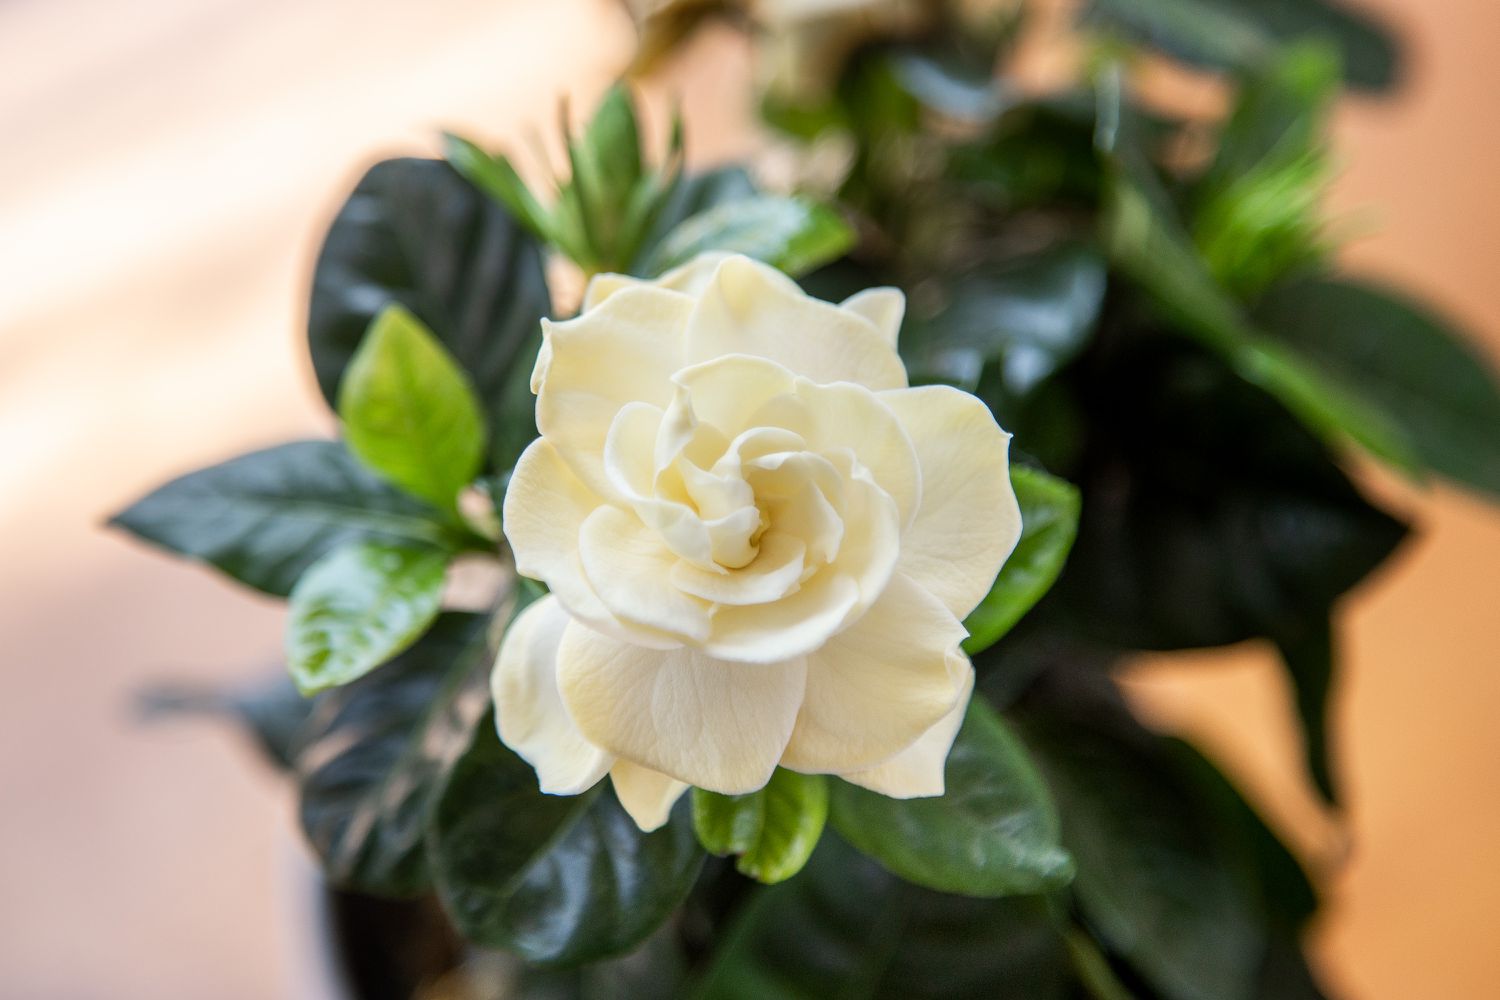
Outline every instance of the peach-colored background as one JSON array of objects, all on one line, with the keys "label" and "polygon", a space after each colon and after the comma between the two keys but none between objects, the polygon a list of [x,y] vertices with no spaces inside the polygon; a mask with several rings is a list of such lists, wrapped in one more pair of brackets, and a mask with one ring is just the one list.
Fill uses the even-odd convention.
[{"label": "peach-colored background", "polygon": [[[355,0],[33,0],[0,7],[0,608],[0,995],[75,999],[296,997],[309,951],[287,792],[225,731],[206,724],[144,729],[132,718],[131,695],[150,678],[226,679],[255,676],[276,662],[280,610],[201,571],[166,561],[99,529],[105,514],[164,477],[256,445],[331,431],[307,373],[299,337],[307,268],[329,214],[364,162],[389,151],[430,150],[435,129],[454,125],[497,144],[549,126],[556,94],[571,90],[585,106],[630,55],[630,31],[611,0],[429,0],[423,4]],[[1422,536],[1350,602],[1344,628],[1348,662],[1336,724],[1352,806],[1342,827],[1321,814],[1301,785],[1283,687],[1263,650],[1163,660],[1131,671],[1131,690],[1162,725],[1190,730],[1249,783],[1270,814],[1331,870],[1334,908],[1316,938],[1327,972],[1349,995],[1380,1000],[1500,996],[1500,796],[1500,626],[1500,515],[1445,488],[1424,496],[1379,478],[1375,486],[1421,522]],[[1349,254],[1351,265],[1422,290],[1499,354],[1500,140],[1491,105],[1500,85],[1500,7],[1491,0],[1379,0],[1412,43],[1411,82],[1393,104],[1349,103],[1337,120],[1338,210],[1379,223]],[[744,57],[729,44],[676,68],[690,120],[720,156],[742,145]]]}]

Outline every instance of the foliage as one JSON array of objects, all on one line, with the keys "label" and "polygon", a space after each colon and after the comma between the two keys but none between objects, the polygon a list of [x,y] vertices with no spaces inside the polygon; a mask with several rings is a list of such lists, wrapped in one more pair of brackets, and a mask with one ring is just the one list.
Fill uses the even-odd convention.
[{"label": "foliage", "polygon": [[[314,270],[307,340],[319,387],[341,417],[343,441],[292,442],[175,479],[119,514],[113,524],[289,603],[288,666],[302,692],[160,693],[155,707],[218,710],[241,718],[298,783],[305,832],[336,885],[381,896],[434,896],[465,940],[515,954],[518,996],[979,997],[1263,1000],[1322,996],[1298,942],[1318,896],[1299,863],[1211,761],[1136,722],[1107,669],[1131,653],[1266,641],[1281,653],[1295,692],[1310,778],[1332,804],[1338,787],[1325,722],[1338,675],[1336,620],[1340,599],[1384,563],[1408,529],[1369,500],[1341,466],[1358,450],[1417,480],[1438,475],[1489,497],[1500,495],[1500,388],[1465,339],[1419,303],[1343,273],[1321,201],[1328,176],[1325,121],[1344,86],[1383,91],[1399,78],[1398,49],[1379,26],[1334,0],[1094,0],[1081,10],[1091,71],[1070,91],[1021,98],[990,71],[1011,53],[1013,22],[978,22],[943,3],[918,28],[860,40],[829,66],[830,90],[767,98],[767,118],[794,140],[840,141],[852,152],[829,197],[761,192],[742,168],[686,173],[680,122],[654,159],[628,88],[615,87],[568,145],[568,176],[537,195],[506,156],[449,135],[445,160],[391,159],[371,167],[334,219]],[[980,686],[948,760],[944,796],[900,802],[829,777],[779,771],[763,791],[731,797],[694,789],[659,830],[642,834],[604,783],[576,798],[541,795],[532,769],[497,740],[484,681],[504,624],[535,588],[508,588],[489,615],[441,611],[448,566],[459,556],[507,557],[488,522],[507,473],[535,432],[528,378],[552,304],[543,259],[650,277],[712,249],[748,253],[783,268],[825,299],[888,283],[910,292],[900,345],[914,381],[952,383],[979,395],[1013,436],[1012,478],[1025,525],[1017,548],[967,624]],[[1221,122],[1179,122],[1140,105],[1130,89],[1132,59],[1146,50],[1222,74],[1235,100]]]}]

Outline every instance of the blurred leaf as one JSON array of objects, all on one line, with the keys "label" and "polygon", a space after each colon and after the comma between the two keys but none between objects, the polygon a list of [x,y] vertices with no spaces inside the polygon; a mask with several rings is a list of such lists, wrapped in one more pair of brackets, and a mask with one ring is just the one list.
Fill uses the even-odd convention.
[{"label": "blurred leaf", "polygon": [[1255,895],[1246,892],[1236,873],[1237,859],[1230,844],[1218,837],[1215,824],[1152,735],[1137,725],[1103,678],[1074,673],[1070,682],[1053,673],[1009,713],[1048,780],[1061,812],[1063,844],[1073,853],[1078,868],[1073,890],[1087,926],[1169,1000],[1249,1000],[1253,992],[1267,936]]},{"label": "blurred leaf", "polygon": [[1495,497],[1500,497],[1500,391],[1493,368],[1445,324],[1414,303],[1370,285],[1334,279],[1312,279],[1272,289],[1256,313],[1257,322],[1276,340],[1349,383],[1399,425],[1414,446],[1418,457],[1430,469]]},{"label": "blurred leaf", "polygon": [[737,855],[737,871],[766,885],[784,881],[802,869],[821,837],[828,810],[828,780],[822,775],[806,775],[778,768],[764,788],[751,794],[730,796],[695,788],[693,792],[693,821],[698,840],[708,852],[721,856]]},{"label": "blurred leaf", "polygon": [[647,267],[662,241],[684,221],[721,204],[742,202],[753,199],[757,193],[754,183],[742,167],[733,166],[682,176],[666,191],[645,235],[635,259],[628,270],[632,274],[652,276]]},{"label": "blurred leaf", "polygon": [[139,704],[142,718],[152,722],[179,716],[214,716],[237,722],[253,739],[266,760],[280,770],[291,769],[299,731],[309,714],[313,703],[299,692],[284,671],[279,671],[274,677],[247,684],[215,685],[169,682],[152,684],[140,693]]},{"label": "blurred leaf", "polygon": [[521,964],[514,977],[513,991],[505,996],[514,1000],[681,1000],[687,973],[686,959],[678,945],[674,926],[669,922],[630,953],[603,961],[562,968]]},{"label": "blurred leaf", "polygon": [[1057,819],[1045,787],[1020,742],[981,697],[973,699],[946,763],[944,795],[928,798],[894,799],[843,781],[834,783],[830,816],[832,824],[845,839],[901,878],[925,887],[968,896],[989,897],[1040,893],[1065,885],[1072,876],[1072,862],[1059,845]]},{"label": "blurred leaf", "polygon": [[487,706],[489,657],[486,643],[487,615],[446,613],[412,646],[378,671],[318,698],[293,755],[299,776],[301,823],[331,882],[377,895],[413,895],[429,886],[423,843],[425,829],[442,777],[468,745],[473,728]]},{"label": "blurred leaf", "polygon": [[456,551],[466,540],[447,524],[438,511],[390,487],[370,473],[338,442],[305,440],[254,452],[173,480],[113,517],[110,523],[172,552],[211,564],[237,580],[272,595],[287,596],[305,570],[328,552],[364,540],[394,544],[413,543]]},{"label": "blurred leaf", "polygon": [[473,185],[507,208],[514,219],[524,225],[535,238],[545,241],[556,241],[551,214],[534,196],[506,156],[487,152],[470,140],[452,133],[443,133],[444,156],[448,164]]},{"label": "blurred leaf", "polygon": [[794,276],[809,271],[842,255],[854,242],[854,233],[832,209],[803,199],[771,196],[758,196],[752,199],[718,204],[682,222],[668,234],[643,267],[646,274],[657,275],[689,261],[701,253],[716,250],[743,254],[766,262]]},{"label": "blurred leaf", "polygon": [[964,650],[974,656],[1002,637],[1049,590],[1061,571],[1076,536],[1080,506],[1079,492],[1069,483],[1033,469],[1013,464],[1009,475],[1021,510],[1022,532],[1015,549],[1003,565],[989,593],[963,622],[970,634],[963,644]]},{"label": "blurred leaf", "polygon": [[493,202],[441,160],[399,159],[378,162],[361,180],[333,222],[320,253],[314,276],[309,324],[310,349],[320,388],[332,404],[345,370],[374,318],[393,301],[405,306],[429,328],[467,374],[486,411],[491,460],[497,470],[506,470],[536,433],[529,377],[540,342],[540,321],[551,309],[539,248],[499,203]]},{"label": "blurred leaf", "polygon": [[1286,344],[1267,338],[1245,320],[1238,307],[1216,284],[1179,228],[1149,166],[1127,151],[1120,156],[1111,174],[1103,224],[1110,253],[1117,265],[1144,288],[1170,320],[1224,357],[1241,377],[1273,394],[1308,425],[1333,440],[1345,434],[1379,458],[1406,472],[1417,470],[1411,444],[1402,430],[1384,411]]},{"label": "blurred leaf", "polygon": [[1317,788],[1328,802],[1335,803],[1338,799],[1330,758],[1330,738],[1328,733],[1329,695],[1334,673],[1334,653],[1331,623],[1325,619],[1311,623],[1307,630],[1294,636],[1278,637],[1277,645],[1290,680],[1302,729],[1305,758],[1309,772]]},{"label": "blurred leaf", "polygon": [[702,1000],[939,1000],[1069,1000],[1075,996],[1064,948],[1040,901],[975,899],[938,893],[904,883],[854,851],[839,836],[827,834],[803,874],[781,885],[759,890],[714,956],[696,996]]},{"label": "blurred leaf", "polygon": [[1023,102],[1006,109],[982,140],[955,148],[951,169],[952,175],[985,202],[1004,212],[1042,205],[1060,204],[1093,207],[1098,203],[1103,173],[1094,138],[1095,126],[1093,102],[1073,93],[1060,96]]},{"label": "blurred leaf", "polygon": [[983,366],[997,360],[1003,388],[1010,396],[1023,397],[1080,352],[1091,335],[1104,297],[1105,263],[1095,248],[1070,242],[1024,258],[997,269],[972,273],[954,281],[946,307],[928,322],[908,324],[901,344],[915,378],[945,381],[971,391],[978,385]]},{"label": "blurred leaf", "polygon": [[476,945],[505,948],[532,962],[582,963],[622,953],[650,935],[688,894],[703,860],[683,801],[663,828],[644,834],[601,785],[579,796],[544,796],[537,788],[535,770],[499,743],[491,715],[476,727],[473,743],[445,780],[429,831],[429,860],[444,908],[459,931]]},{"label": "blurred leaf", "polygon": [[639,127],[629,89],[618,83],[605,94],[583,134],[568,145],[574,173],[568,185],[576,194],[580,211],[590,235],[594,259],[605,269],[623,269],[637,248],[624,244],[637,235],[628,233],[626,222],[633,196],[646,178],[641,155]]},{"label": "blurred leaf", "polygon": [[1390,89],[1398,82],[1400,54],[1395,40],[1377,23],[1338,0],[1091,0],[1084,17],[1087,22],[1105,25],[1133,41],[1154,47],[1190,64],[1214,69],[1252,72],[1262,67],[1281,45],[1315,39],[1338,49],[1346,83],[1356,88],[1378,91]]},{"label": "blurred leaf", "polygon": [[1078,535],[1062,575],[1031,618],[1047,618],[1056,628],[1122,649],[1175,649],[1225,645],[1257,637],[1296,635],[1384,560],[1405,535],[1405,526],[1366,502],[1321,443],[1270,397],[1237,379],[1219,360],[1187,344],[1133,330],[1132,337],[1079,373],[1075,392],[1086,404],[1089,434],[1080,466],[1069,472],[1084,497]]},{"label": "blurred leaf", "polygon": [[302,693],[310,694],[357,679],[392,658],[416,640],[438,614],[450,554],[431,548],[361,542],[335,550],[321,559],[304,574],[290,594],[286,642],[290,673]]},{"label": "blurred leaf", "polygon": [[455,510],[457,494],[477,476],[483,462],[485,433],[481,412],[468,378],[426,328],[402,306],[393,303],[378,316],[346,370],[339,394],[338,407],[348,448],[370,468],[403,489],[446,510]]}]

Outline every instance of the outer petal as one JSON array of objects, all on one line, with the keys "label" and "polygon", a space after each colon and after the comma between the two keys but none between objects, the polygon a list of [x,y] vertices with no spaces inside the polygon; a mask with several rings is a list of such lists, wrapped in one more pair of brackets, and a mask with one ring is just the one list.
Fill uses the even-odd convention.
[{"label": "outer petal", "polygon": [[504,533],[514,553],[517,571],[525,577],[542,580],[572,613],[592,620],[608,619],[608,614],[584,579],[576,555],[581,527],[588,516],[604,502],[575,475],[548,440],[537,438],[524,450],[512,473],[501,510]]},{"label": "outer petal", "polygon": [[565,323],[544,323],[544,344],[533,375],[533,387],[538,393],[536,417],[538,428],[582,479],[600,496],[612,496],[612,489],[601,467],[607,433],[616,414],[629,402],[643,402],[665,409],[674,394],[670,376],[683,366],[687,322],[694,304],[688,296],[659,288],[640,286],[620,289],[595,308]]},{"label": "outer petal", "polygon": [[507,631],[491,679],[498,733],[502,741],[537,770],[541,791],[551,794],[578,794],[593,786],[615,762],[612,756],[586,740],[565,710],[557,683],[557,650],[570,617],[555,597],[548,594],[521,612]]},{"label": "outer petal", "polygon": [[610,772],[613,787],[620,804],[643,831],[650,832],[659,828],[665,823],[675,802],[690,786],[669,776],[622,759],[616,761]]},{"label": "outer petal", "polygon": [[860,620],[808,657],[807,693],[782,764],[797,771],[840,773],[872,767],[901,753],[951,710],[962,692],[968,661],[958,647],[967,634],[957,619],[922,587],[897,574],[881,597]]},{"label": "outer petal", "polygon": [[926,386],[879,394],[904,423],[920,461],[923,489],[921,506],[902,539],[902,554],[898,569],[938,597],[960,619],[965,618],[988,592],[998,572],[1021,536],[1020,512],[1007,472],[1009,435],[998,427],[984,403],[965,392],[946,386]]},{"label": "outer petal", "polygon": [[739,256],[723,259],[698,301],[688,325],[688,360],[703,361],[729,354],[745,354],[768,358],[815,382],[853,381],[874,389],[891,389],[906,386],[905,368],[894,349],[865,317],[806,295],[791,279],[767,265]]},{"label": "outer petal", "polygon": [[893,798],[909,798],[939,796],[945,791],[944,775],[946,762],[953,743],[962,724],[974,688],[974,672],[972,666],[967,672],[962,694],[952,710],[923,734],[913,745],[883,764],[866,770],[847,772],[840,776],[845,780]]},{"label": "outer petal", "polygon": [[596,307],[616,292],[629,287],[654,286],[685,293],[697,297],[707,285],[718,266],[730,254],[720,251],[712,251],[701,254],[687,263],[668,271],[656,279],[644,279],[613,273],[601,273],[590,279],[585,291],[582,309],[585,312]]},{"label": "outer petal", "polygon": [[616,641],[574,621],[566,628],[558,654],[560,687],[565,704],[587,739],[617,755],[690,784],[728,794],[743,794],[764,786],[781,757],[795,721],[804,690],[806,663],[801,658],[779,663],[749,665],[725,662],[688,648],[659,652]]},{"label": "outer petal", "polygon": [[898,289],[890,287],[878,287],[861,291],[842,302],[841,307],[862,316],[870,321],[892,347],[897,345],[901,323],[904,317],[906,302],[904,294]]}]

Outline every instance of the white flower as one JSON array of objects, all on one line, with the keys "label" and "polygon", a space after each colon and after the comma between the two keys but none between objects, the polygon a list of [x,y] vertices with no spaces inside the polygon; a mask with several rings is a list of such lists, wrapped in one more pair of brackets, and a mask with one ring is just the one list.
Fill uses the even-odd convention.
[{"label": "white flower", "polygon": [[811,298],[782,273],[742,256],[707,255],[655,282],[604,274],[591,281],[580,317],[547,325],[532,381],[541,435],[519,459],[504,500],[503,525],[521,574],[544,581],[552,592],[519,615],[505,639],[492,677],[500,737],[537,770],[543,792],[580,794],[609,773],[622,803],[643,829],[656,828],[689,784],[733,795],[762,788],[778,765],[809,773],[831,773],[894,797],[941,795],[944,763],[973,687],[973,670],[959,646],[966,633],[960,622],[983,597],[1020,534],[1019,512],[1008,480],[1007,437],[979,399],[947,386],[910,388],[894,345],[905,302],[896,289],[871,289],[837,306]]}]

